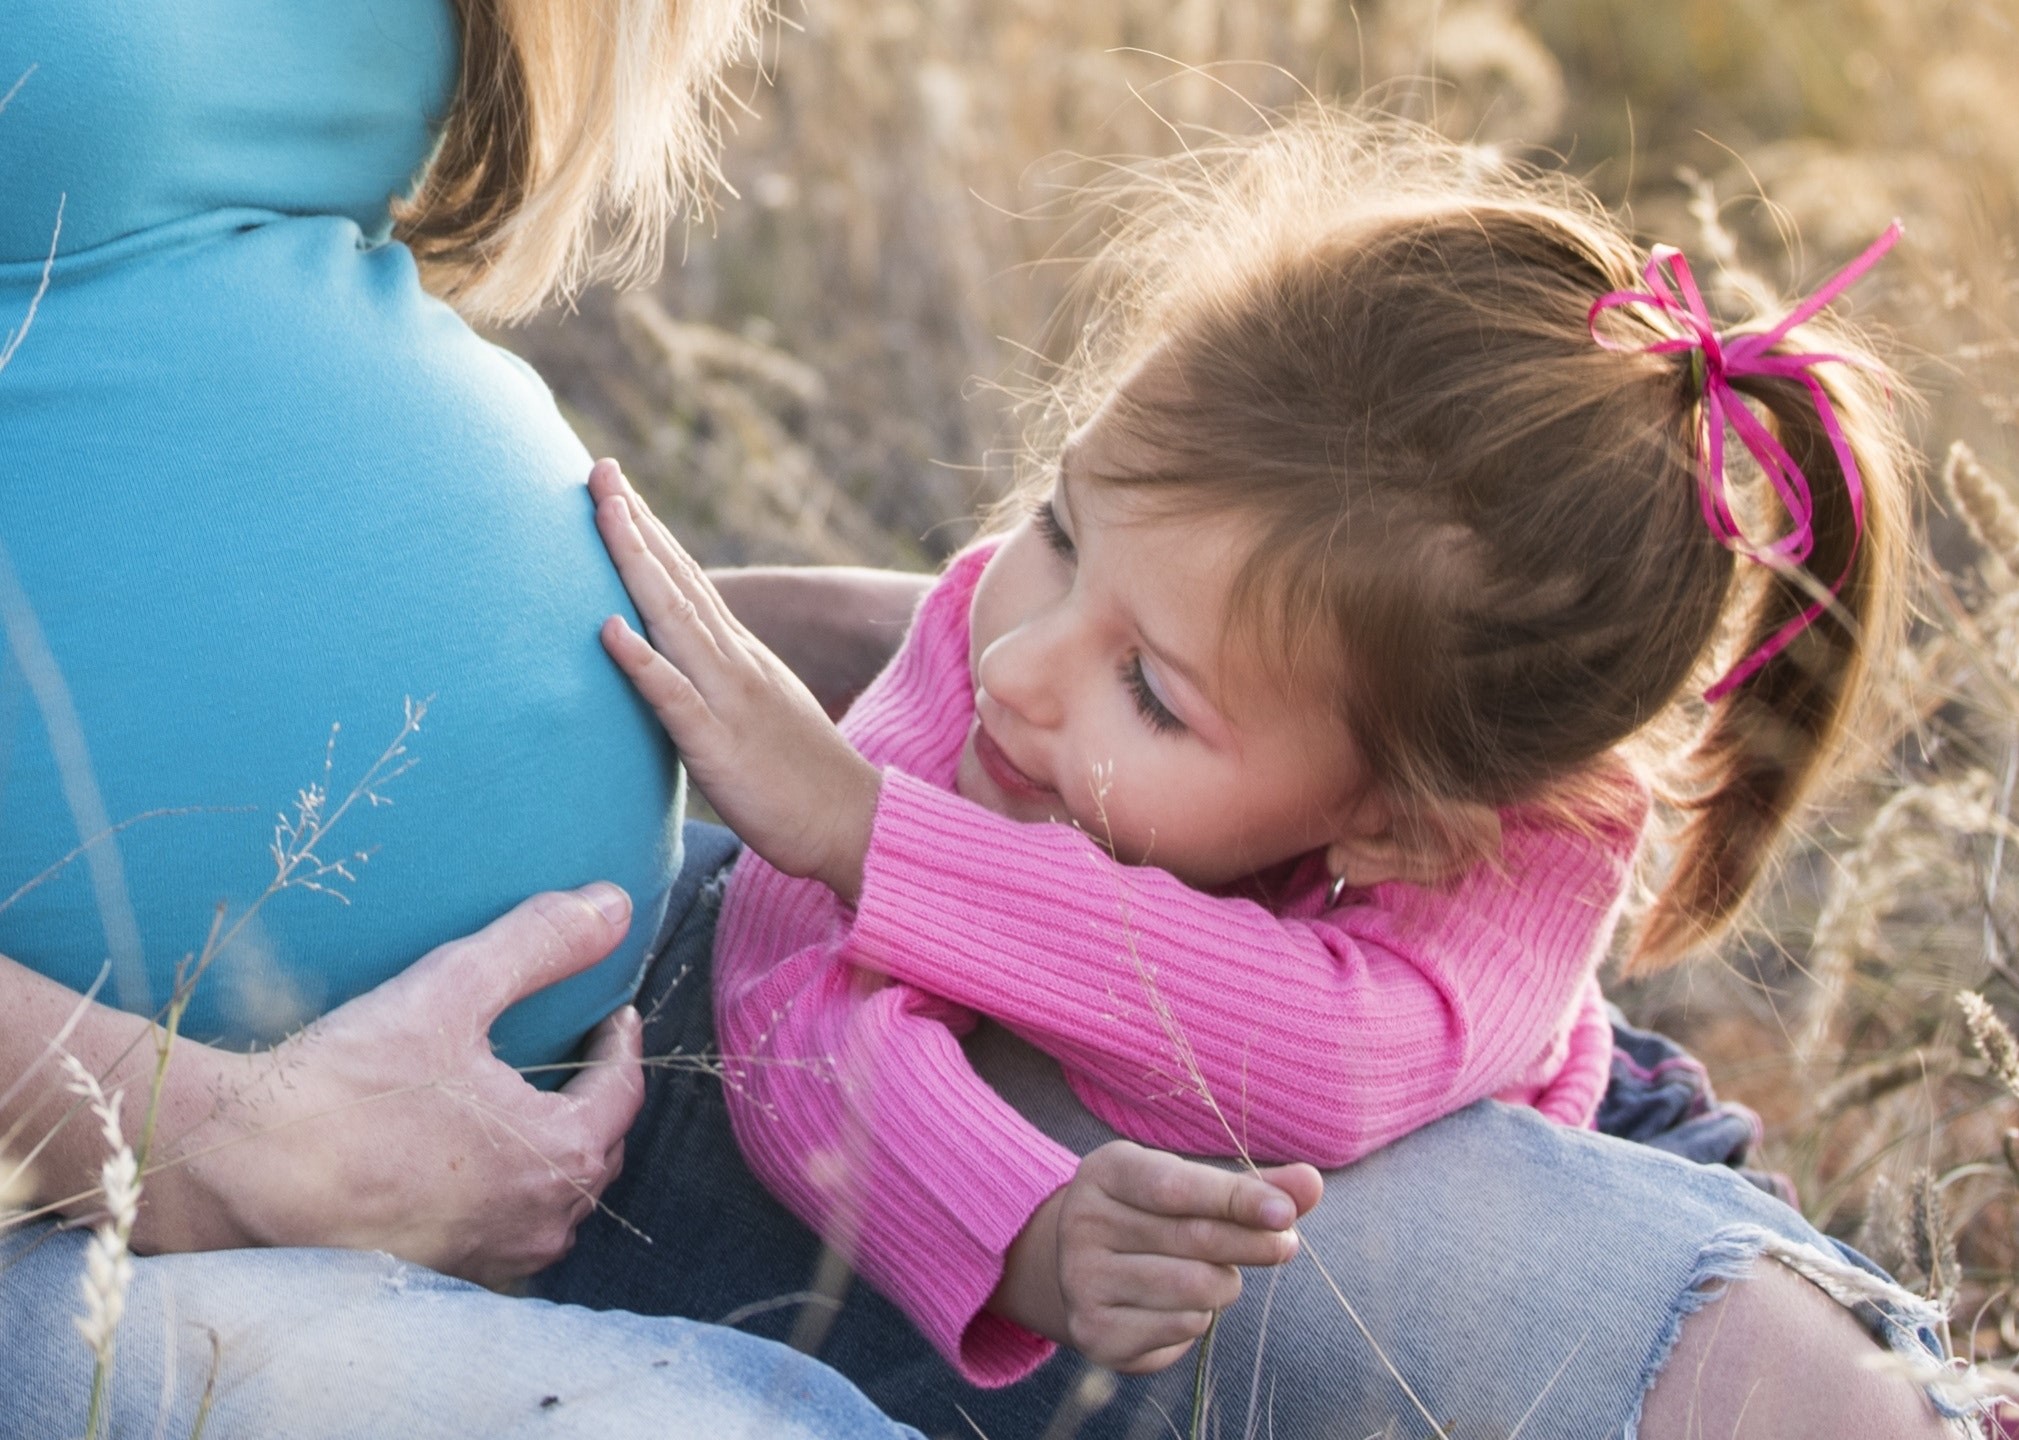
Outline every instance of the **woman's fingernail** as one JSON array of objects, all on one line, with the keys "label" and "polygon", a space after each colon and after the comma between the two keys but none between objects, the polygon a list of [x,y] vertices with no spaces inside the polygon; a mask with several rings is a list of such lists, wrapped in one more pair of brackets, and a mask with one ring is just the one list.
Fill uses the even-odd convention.
[{"label": "woman's fingernail", "polygon": [[628,895],[620,888],[607,882],[597,881],[583,888],[579,893],[613,924],[627,924],[631,913],[631,905]]},{"label": "woman's fingernail", "polygon": [[1294,1223],[1296,1216],[1294,1202],[1279,1193],[1264,1201],[1259,1212],[1263,1223],[1268,1228],[1280,1230],[1286,1229]]}]

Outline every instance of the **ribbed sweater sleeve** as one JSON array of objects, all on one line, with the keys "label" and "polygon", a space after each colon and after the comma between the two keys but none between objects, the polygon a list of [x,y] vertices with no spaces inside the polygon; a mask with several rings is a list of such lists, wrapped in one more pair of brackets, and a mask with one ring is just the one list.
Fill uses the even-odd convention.
[{"label": "ribbed sweater sleeve", "polygon": [[808,946],[760,972],[717,966],[717,991],[732,1124],[749,1165],[776,1195],[905,1312],[932,1343],[974,1383],[1000,1386],[1021,1377],[1052,1353],[1049,1342],[983,1309],[998,1282],[1009,1246],[1044,1199],[1073,1177],[1078,1157],[1038,1133],[972,1072],[956,1038],[973,1026],[972,1014],[921,991],[855,969],[839,959],[839,944]]},{"label": "ribbed sweater sleeve", "polygon": [[1518,1085],[1566,1035],[1609,933],[1639,827],[1590,836],[1509,811],[1499,865],[1479,865],[1448,893],[1386,884],[1323,913],[1279,914],[1250,901],[1204,895],[1156,868],[1124,866],[1071,826],[1019,824],[895,770],[884,782],[849,954],[856,962],[995,1018],[1059,1060],[1087,1108],[1124,1134],[1164,1148],[1341,1166],[1459,1107]]},{"label": "ribbed sweater sleeve", "polygon": [[1543,1055],[1531,1075],[1495,1096],[1510,1103],[1530,1105],[1552,1120],[1578,1127],[1591,1127],[1610,1078],[1613,1055],[1613,1032],[1605,1000],[1595,975],[1587,981],[1559,1055]]}]

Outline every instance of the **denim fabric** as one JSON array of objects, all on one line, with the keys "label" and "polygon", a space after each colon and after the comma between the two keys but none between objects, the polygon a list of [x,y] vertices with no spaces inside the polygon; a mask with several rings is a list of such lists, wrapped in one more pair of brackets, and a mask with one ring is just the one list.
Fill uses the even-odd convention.
[{"label": "denim fabric", "polygon": [[[1766,1253],[1827,1282],[1887,1343],[1934,1357],[1933,1312],[1727,1167],[1698,1165],[1655,1148],[1554,1125],[1527,1111],[1483,1102],[1328,1177],[1326,1201],[1301,1225],[1307,1256],[1278,1272],[1251,1272],[1243,1300],[1223,1316],[1209,1365],[1211,1434],[1301,1440],[1431,1436],[1430,1415],[1455,1435],[1585,1440],[1632,1436],[1642,1398],[1687,1315]],[[714,900],[706,893],[672,930],[648,985],[647,1053],[674,1058],[655,1072],[625,1172],[567,1260],[538,1279],[539,1292],[555,1299],[726,1322],[807,1348],[859,1383],[877,1404],[934,1436],[1117,1440],[1185,1433],[1195,1373],[1189,1360],[1158,1377],[1118,1380],[1063,1354],[1022,1384],[990,1393],[963,1384],[882,1297],[849,1280],[846,1268],[747,1174],[735,1149],[717,1081],[685,1061],[712,1045],[706,979]],[[996,1027],[984,1026],[968,1047],[978,1069],[1040,1125],[1082,1151],[1111,1137],[1073,1098],[1052,1062]],[[734,847],[719,831],[689,826],[690,875]]]},{"label": "denim fabric", "polygon": [[[269,1250],[163,1257],[138,1261],[118,1340],[104,1434],[122,1440],[203,1435],[209,1440],[505,1440],[509,1437],[641,1440],[688,1436],[746,1440],[911,1440],[834,1372],[787,1348],[736,1332],[677,1319],[605,1313],[504,1296],[378,1255],[334,1250]],[[0,1440],[52,1440],[84,1434],[94,1367],[71,1319],[80,1312],[84,1234],[40,1224],[0,1240]]]},{"label": "denim fabric", "polygon": [[1630,1026],[1616,1007],[1608,1006],[1614,1037],[1614,1052],[1609,1083],[1594,1120],[1600,1132],[1655,1147],[1699,1163],[1731,1166],[1751,1183],[1791,1205],[1798,1203],[1792,1183],[1785,1175],[1746,1168],[1745,1161],[1764,1136],[1760,1117],[1746,1105],[1718,1099],[1702,1063],[1665,1036]]}]

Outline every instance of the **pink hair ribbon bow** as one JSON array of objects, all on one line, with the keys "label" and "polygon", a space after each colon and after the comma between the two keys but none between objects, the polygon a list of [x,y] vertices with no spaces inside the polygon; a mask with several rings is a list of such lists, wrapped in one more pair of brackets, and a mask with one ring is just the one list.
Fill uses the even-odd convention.
[{"label": "pink hair ribbon bow", "polygon": [[[1722,544],[1752,561],[1783,571],[1804,563],[1814,547],[1814,505],[1809,482],[1795,461],[1733,387],[1733,380],[1754,374],[1796,379],[1807,389],[1842,471],[1854,519],[1853,551],[1826,597],[1817,600],[1718,680],[1704,695],[1712,704],[1721,701],[1762,668],[1827,609],[1848,577],[1864,525],[1865,491],[1859,468],[1826,392],[1811,371],[1825,363],[1860,364],[1858,359],[1831,353],[1769,354],[1793,329],[1821,312],[1876,264],[1900,238],[1903,226],[1896,219],[1867,249],[1768,330],[1720,336],[1684,256],[1671,246],[1656,246],[1642,274],[1647,290],[1610,292],[1592,303],[1587,320],[1594,341],[1609,351],[1658,354],[1696,351],[1704,380],[1698,439],[1698,485],[1705,523]],[[1756,545],[1745,536],[1732,510],[1724,459],[1728,426],[1757,461],[1792,520],[1790,531],[1770,544]],[[1687,333],[1639,347],[1618,344],[1598,332],[1598,320],[1607,310],[1628,305],[1643,305],[1673,318]]]}]

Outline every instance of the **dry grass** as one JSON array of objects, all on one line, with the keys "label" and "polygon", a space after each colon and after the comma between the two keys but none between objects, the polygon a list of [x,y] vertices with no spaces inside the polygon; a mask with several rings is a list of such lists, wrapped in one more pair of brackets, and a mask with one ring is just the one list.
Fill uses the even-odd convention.
[{"label": "dry grass", "polygon": [[[1695,244],[1704,228],[1691,211],[1712,193],[1743,257],[1783,282],[1849,257],[1898,212],[1910,220],[1909,246],[1857,298],[1863,312],[1896,321],[1935,400],[1931,435],[1968,440],[1996,464],[2007,464],[2019,379],[2007,294],[2019,209],[2019,143],[2011,137],[2008,75],[2019,69],[2019,5],[1878,0],[1698,0],[1659,9],[1621,0],[1402,0],[1356,7],[1327,0],[1001,0],[986,6],[882,0],[785,0],[786,20],[765,61],[773,83],[743,77],[754,113],[740,118],[724,168],[737,193],[655,289],[623,300],[600,294],[512,340],[541,364],[594,448],[621,455],[707,560],[840,558],[922,564],[966,537],[965,517],[1000,490],[1017,436],[1002,382],[1022,371],[1019,348],[1043,335],[1071,272],[1062,189],[1089,177],[1082,156],[1170,154],[1198,127],[1243,130],[1304,96],[1384,95],[1394,108],[1458,135],[1564,160],[1656,236]],[[1790,253],[1779,227],[1787,221],[1808,249]],[[698,325],[735,345],[698,342]]]},{"label": "dry grass", "polygon": [[1928,1292],[1956,1296],[1959,1347],[2005,1366],[2019,1350],[2019,1102],[1970,1037],[1959,993],[1981,993],[1993,1013],[2019,1016],[2019,847],[2009,843],[2019,755],[2019,478],[2019,128],[2019,5],[2012,0],[1687,0],[1663,8],[1622,0],[1400,0],[1356,7],[1324,0],[1000,0],[989,6],[824,0],[786,18],[725,167],[740,196],[689,243],[687,263],[643,295],[601,298],[512,340],[542,365],[594,447],[619,454],[704,559],[926,563],[966,538],[970,516],[1007,482],[1022,343],[1045,333],[1072,271],[1060,190],[1091,174],[1085,156],[1170,153],[1202,130],[1252,128],[1258,109],[1373,92],[1403,113],[1480,142],[1563,159],[1652,237],[1685,243],[1730,305],[1815,279],[1903,215],[1909,242],[1853,299],[1853,313],[1889,339],[1927,400],[1921,436],[1947,487],[1931,487],[1925,618],[1895,669],[1885,720],[1724,959],[1623,995],[1638,1017],[1677,1031],[1706,1054],[1726,1090],[1766,1114],[1769,1163],[1794,1175],[1814,1219],[1866,1245]]}]

